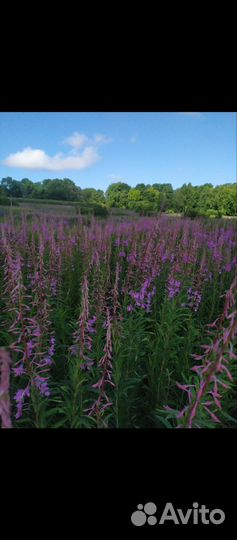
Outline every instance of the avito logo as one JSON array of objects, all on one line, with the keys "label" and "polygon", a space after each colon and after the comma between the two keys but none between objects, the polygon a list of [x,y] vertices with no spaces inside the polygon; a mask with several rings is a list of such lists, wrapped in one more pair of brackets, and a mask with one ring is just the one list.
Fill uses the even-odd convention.
[{"label": "avito logo", "polygon": [[223,523],[225,519],[225,514],[223,510],[217,509],[210,510],[204,505],[199,506],[199,503],[195,502],[192,504],[192,508],[188,508],[188,510],[184,511],[180,508],[175,509],[171,502],[167,502],[161,513],[159,523],[156,516],[157,508],[156,504],[152,502],[148,502],[143,507],[142,503],[137,505],[137,510],[131,514],[131,520],[134,526],[141,526],[145,524],[154,525],[164,525],[167,521],[172,522],[176,525],[184,525],[191,523],[195,525],[202,524],[206,525],[210,524],[218,525]]}]

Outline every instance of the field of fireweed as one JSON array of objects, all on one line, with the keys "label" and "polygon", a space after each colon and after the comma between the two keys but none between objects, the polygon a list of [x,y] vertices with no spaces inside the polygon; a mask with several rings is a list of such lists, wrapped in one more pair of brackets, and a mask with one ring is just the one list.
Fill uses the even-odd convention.
[{"label": "field of fireweed", "polygon": [[235,298],[236,290],[236,237],[234,221],[179,218],[163,216],[118,223],[113,220],[83,222],[81,216],[73,218],[27,215],[3,217],[0,227],[0,415],[2,428],[60,428],[203,428],[234,427],[236,423],[236,349],[237,322]]}]

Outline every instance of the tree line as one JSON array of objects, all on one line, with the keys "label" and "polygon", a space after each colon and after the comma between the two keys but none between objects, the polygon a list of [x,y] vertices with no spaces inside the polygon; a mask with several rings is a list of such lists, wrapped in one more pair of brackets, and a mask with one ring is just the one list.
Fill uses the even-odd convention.
[{"label": "tree line", "polygon": [[155,212],[180,213],[187,216],[194,217],[199,215],[210,216],[233,216],[237,214],[236,183],[228,183],[214,187],[210,182],[196,187],[190,183],[184,185],[174,190],[171,183],[156,183],[150,184],[138,183],[134,188],[123,182],[112,183],[105,192],[99,189],[91,188],[82,189],[71,180],[67,178],[61,179],[46,179],[41,182],[32,182],[28,177],[18,181],[10,177],[1,179],[0,194],[0,204],[4,204],[4,200],[21,198],[28,199],[38,199],[77,202],[79,207],[95,207],[103,209],[110,208],[130,209],[144,215]]}]

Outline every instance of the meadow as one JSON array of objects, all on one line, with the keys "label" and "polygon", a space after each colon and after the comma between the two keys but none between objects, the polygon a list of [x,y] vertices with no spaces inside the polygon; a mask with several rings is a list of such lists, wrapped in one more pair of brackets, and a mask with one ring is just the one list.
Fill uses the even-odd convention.
[{"label": "meadow", "polygon": [[165,215],[142,217],[132,214],[120,217],[110,216],[106,219],[77,215],[74,208],[54,207],[49,204],[47,209],[12,208],[0,215],[0,415],[3,428],[209,428],[235,427],[236,423],[236,342],[237,328],[236,295],[236,228],[234,220],[199,218],[192,219]]}]

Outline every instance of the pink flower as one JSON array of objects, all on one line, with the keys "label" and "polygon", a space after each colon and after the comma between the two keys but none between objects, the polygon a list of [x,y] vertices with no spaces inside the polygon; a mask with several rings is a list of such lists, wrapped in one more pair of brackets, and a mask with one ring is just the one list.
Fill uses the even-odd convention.
[{"label": "pink flower", "polygon": [[22,365],[17,366],[19,367],[13,368],[13,372],[14,372],[16,376],[20,376],[24,374],[25,372],[23,365],[21,364]]}]

